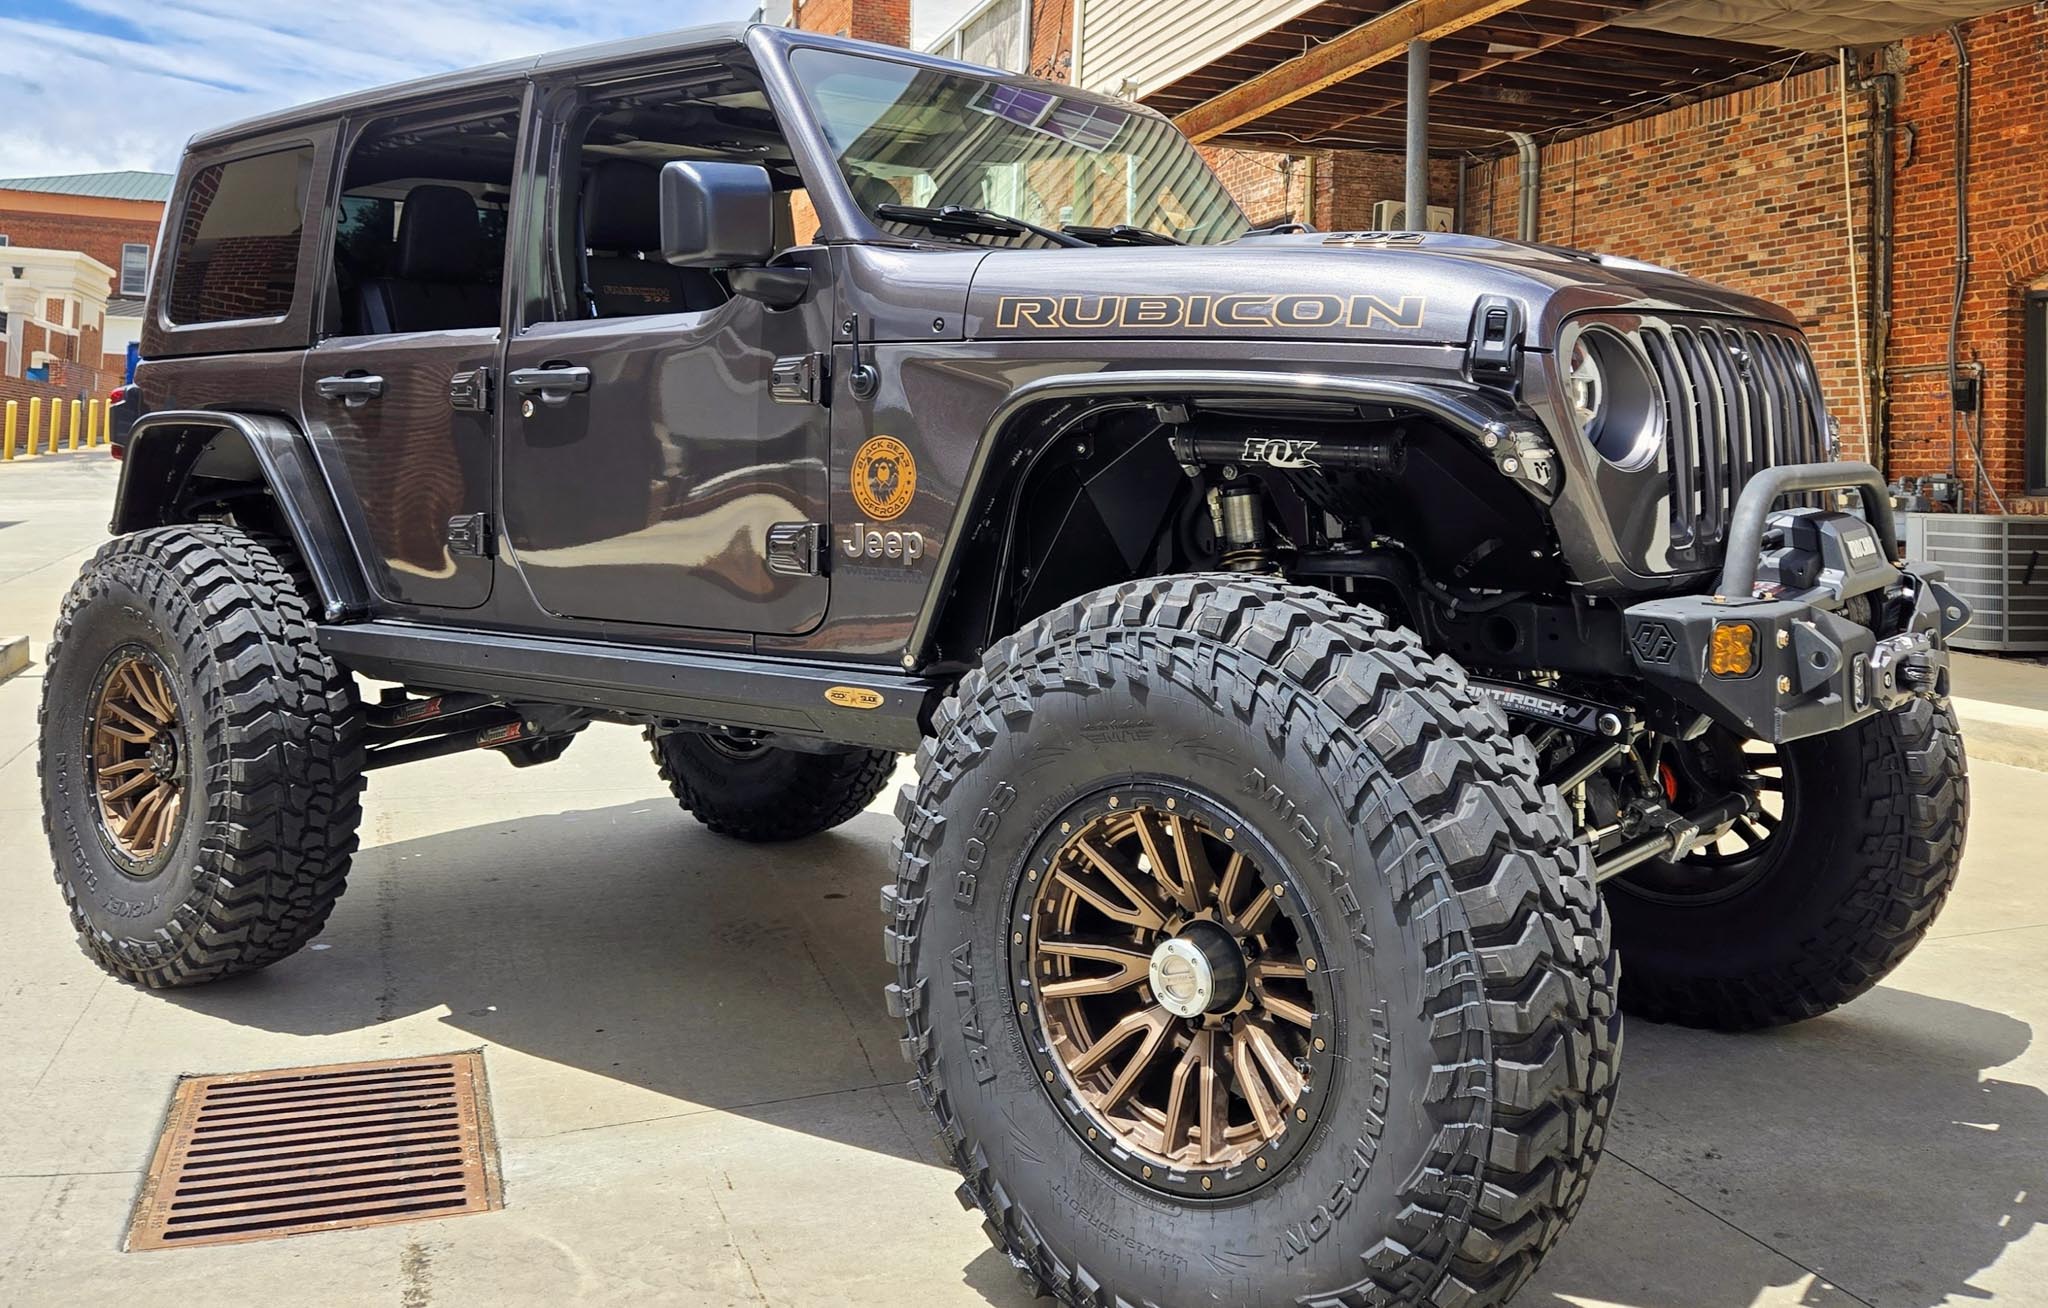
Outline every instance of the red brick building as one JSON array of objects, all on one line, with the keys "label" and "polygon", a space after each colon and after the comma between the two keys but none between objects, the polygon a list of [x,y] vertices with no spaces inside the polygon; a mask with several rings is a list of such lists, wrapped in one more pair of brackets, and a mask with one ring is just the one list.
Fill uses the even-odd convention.
[{"label": "red brick building", "polygon": [[[1758,17],[1771,5],[1499,0],[1161,0],[990,0],[991,16],[1015,3],[1027,58],[998,63],[1133,96],[1180,118],[1256,223],[1293,217],[1329,230],[1373,227],[1376,203],[1403,198],[1403,48],[1410,35],[1433,35],[1430,204],[1451,209],[1457,229],[1512,238],[1532,221],[1534,239],[1650,260],[1787,304],[1806,326],[1850,455],[1872,458],[1893,478],[1949,477],[1969,507],[2048,514],[2048,202],[2039,198],[2048,119],[2048,6],[1952,5],[1960,26],[1893,39],[1879,26],[1857,27],[1859,6],[1820,0],[1798,13]],[[907,45],[910,22],[903,5],[807,0],[791,16],[796,25]],[[1954,336],[1961,409],[1950,391],[1949,345],[1959,261],[1965,273]],[[1959,39],[1970,64],[1967,125],[1959,114]],[[1532,168],[1536,203],[1529,221],[1519,208],[1525,167]],[[1834,40],[1851,43],[1846,97]],[[1967,218],[1967,262],[1957,260],[1958,215]],[[1966,181],[1958,187],[1958,139],[1968,144]],[[1977,476],[1972,437],[1981,433],[1985,479]]]},{"label": "red brick building", "polygon": [[164,174],[129,172],[0,179],[0,319],[0,400],[40,397],[52,401],[99,397],[125,377],[128,345],[139,338],[144,293],[171,178]]}]

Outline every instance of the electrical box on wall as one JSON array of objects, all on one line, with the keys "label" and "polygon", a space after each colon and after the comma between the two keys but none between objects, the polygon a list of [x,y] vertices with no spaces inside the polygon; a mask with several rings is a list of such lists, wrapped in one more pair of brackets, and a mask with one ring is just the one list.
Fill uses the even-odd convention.
[{"label": "electrical box on wall", "polygon": [[1453,207],[1433,205],[1426,206],[1426,225],[1420,229],[1411,226],[1407,220],[1405,203],[1397,200],[1381,200],[1373,205],[1373,225],[1375,230],[1388,232],[1420,230],[1449,233],[1453,230],[1455,213]]}]

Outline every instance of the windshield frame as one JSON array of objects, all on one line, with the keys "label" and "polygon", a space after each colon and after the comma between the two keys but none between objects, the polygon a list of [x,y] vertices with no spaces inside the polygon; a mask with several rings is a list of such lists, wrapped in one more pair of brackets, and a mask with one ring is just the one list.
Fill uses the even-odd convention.
[{"label": "windshield frame", "polygon": [[[899,234],[881,229],[859,205],[837,150],[824,132],[824,119],[814,99],[797,78],[791,58],[799,51],[810,50],[905,66],[913,70],[949,74],[1000,85],[1054,93],[1065,99],[1147,118],[1172,128],[1171,120],[1146,106],[1003,70],[872,44],[764,25],[749,34],[763,45],[756,55],[772,98],[776,103],[820,222],[817,240],[823,244],[858,243],[900,248],[989,251],[1016,248],[949,239],[926,233]],[[1249,229],[1250,221],[1203,157],[1200,161],[1220,192]]]}]

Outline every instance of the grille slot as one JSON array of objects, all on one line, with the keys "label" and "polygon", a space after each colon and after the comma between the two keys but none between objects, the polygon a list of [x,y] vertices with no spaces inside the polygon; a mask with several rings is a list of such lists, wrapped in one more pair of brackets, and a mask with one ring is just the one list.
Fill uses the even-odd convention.
[{"label": "grille slot", "polygon": [[1829,459],[1825,409],[1805,344],[1796,334],[1768,326],[1717,320],[1641,321],[1632,333],[1657,375],[1665,409],[1672,554],[1681,561],[1704,562],[1722,548],[1735,503],[1750,479],[1763,468]]},{"label": "grille slot", "polygon": [[463,1054],[187,1078],[180,1082],[131,1223],[127,1247],[134,1250],[241,1242],[304,1232],[384,1224],[500,1208],[501,1184],[480,1053]]}]

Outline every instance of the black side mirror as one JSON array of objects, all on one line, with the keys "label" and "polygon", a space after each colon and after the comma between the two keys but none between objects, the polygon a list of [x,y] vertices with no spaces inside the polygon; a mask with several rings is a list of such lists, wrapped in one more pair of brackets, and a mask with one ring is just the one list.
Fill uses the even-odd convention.
[{"label": "black side mirror", "polygon": [[774,252],[773,187],[767,170],[755,164],[673,161],[663,167],[660,180],[660,221],[663,258],[675,266],[727,269],[765,263]]}]

